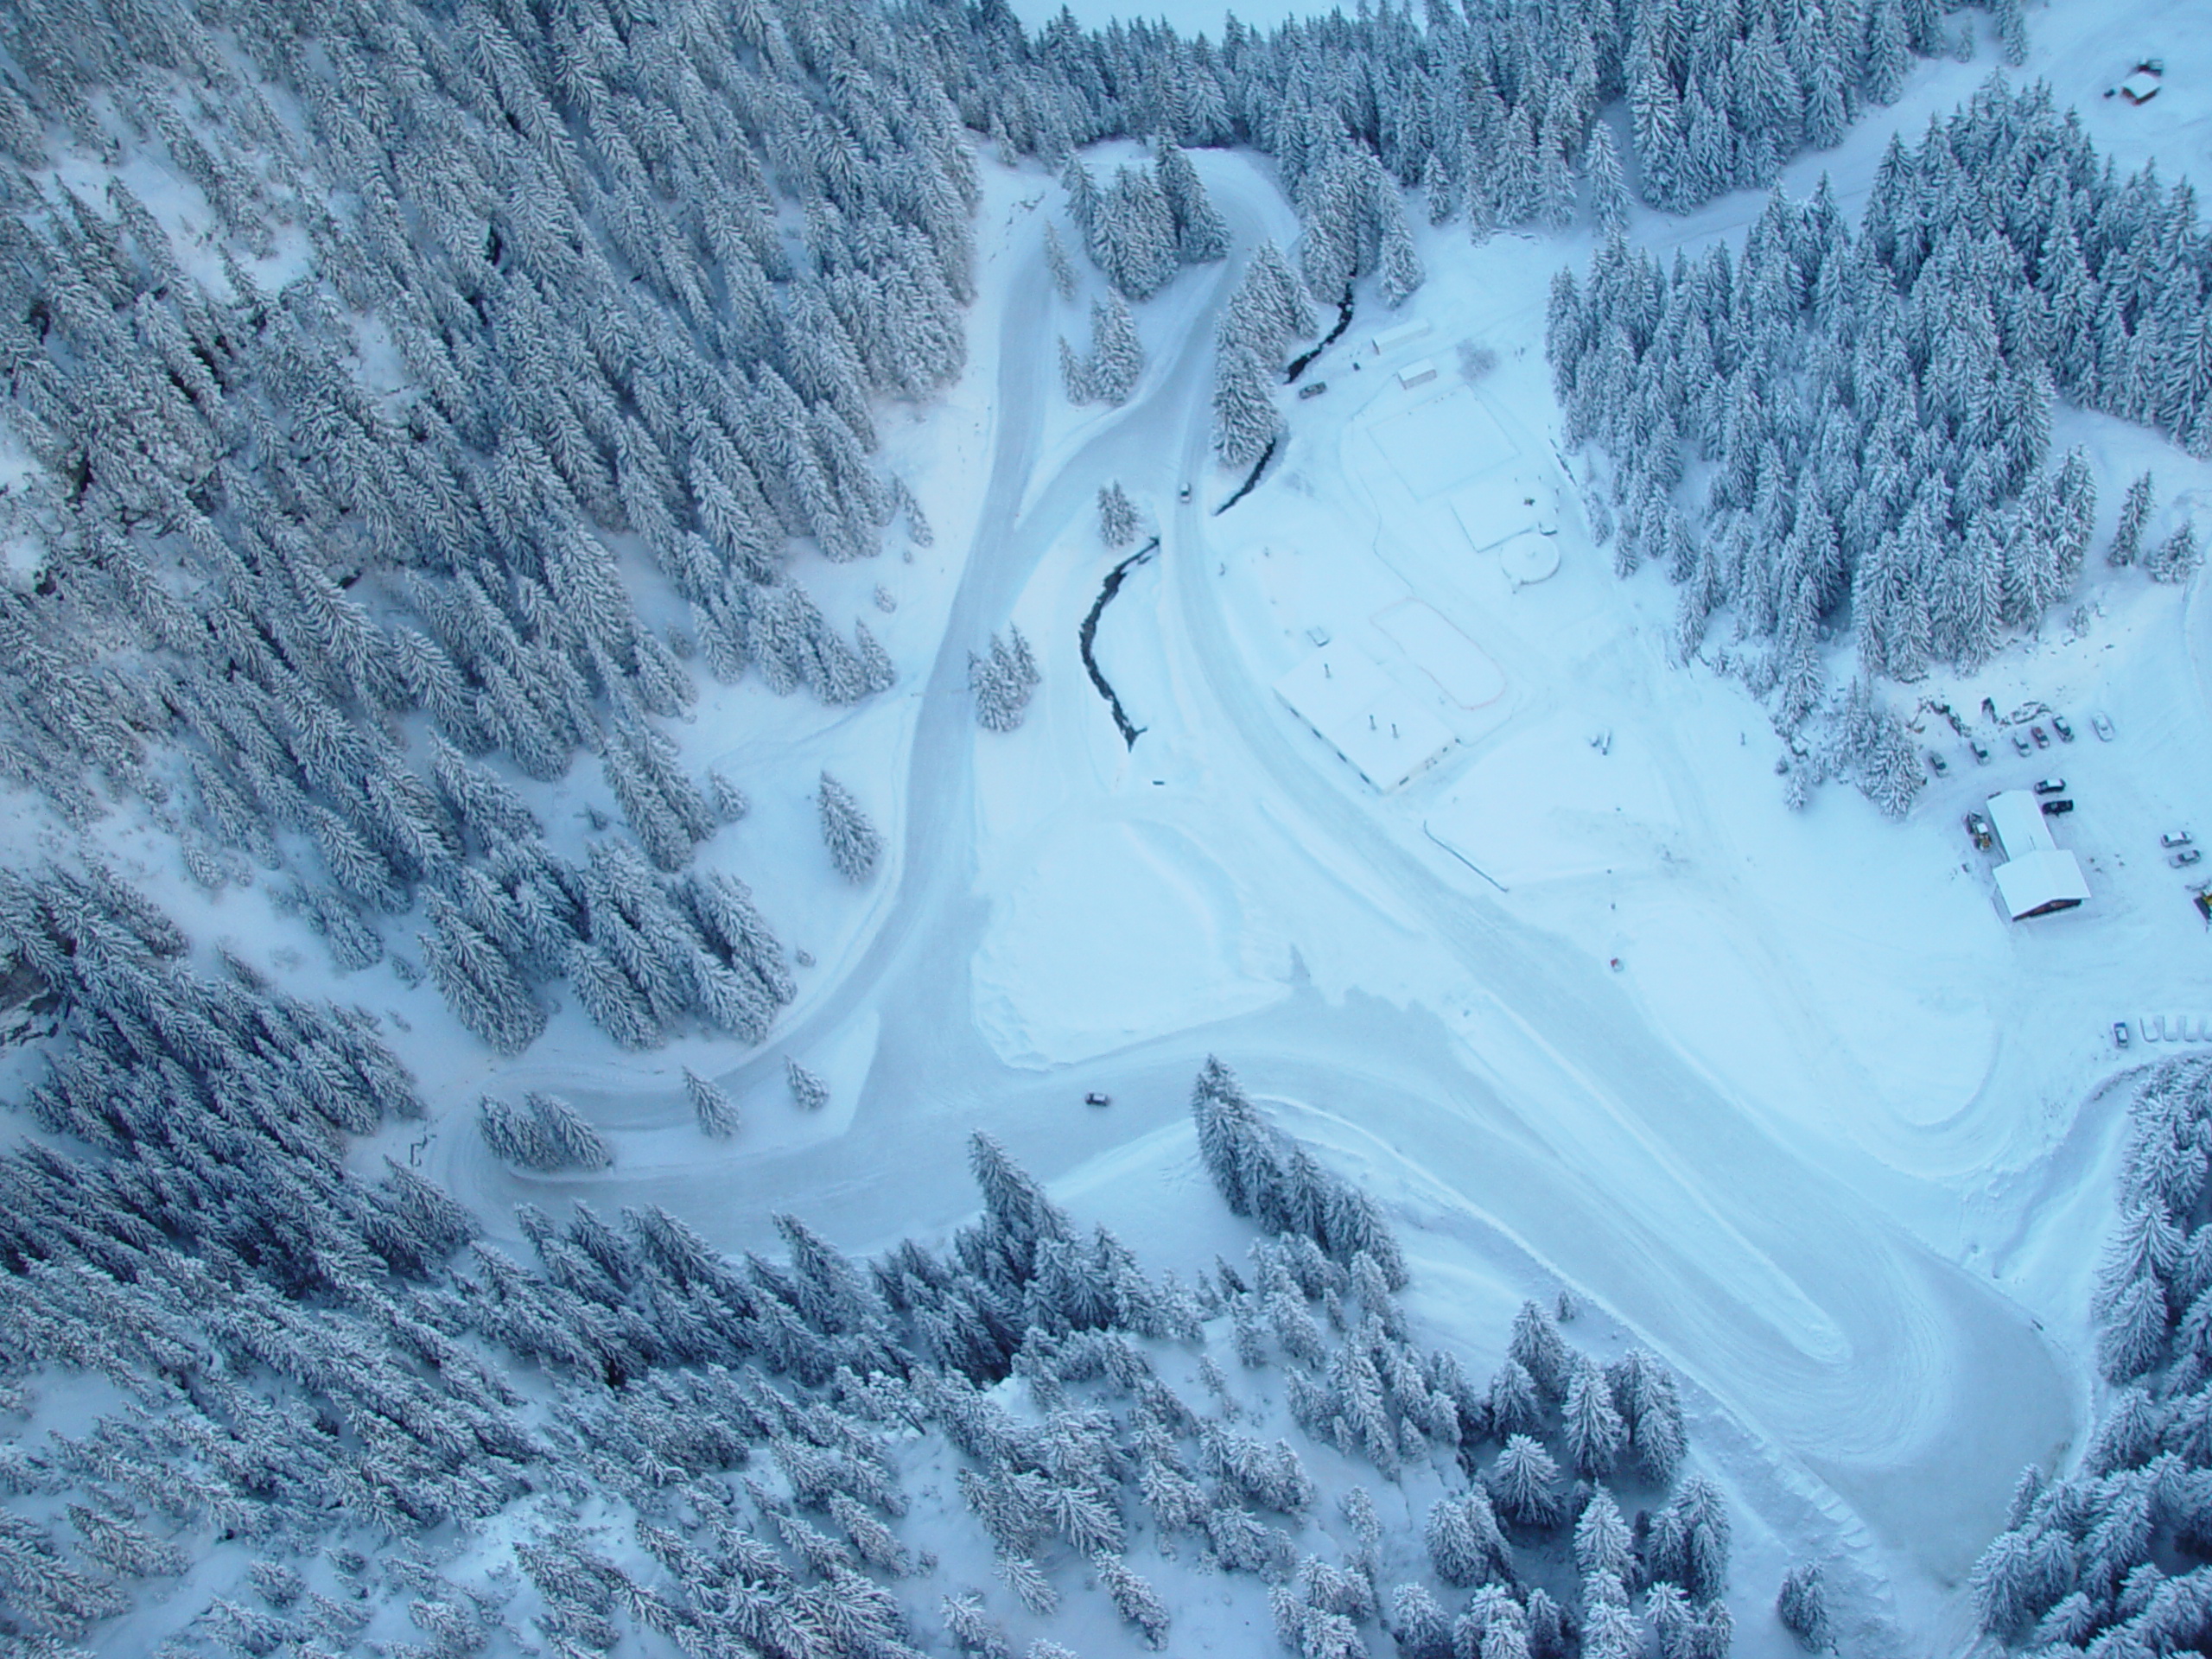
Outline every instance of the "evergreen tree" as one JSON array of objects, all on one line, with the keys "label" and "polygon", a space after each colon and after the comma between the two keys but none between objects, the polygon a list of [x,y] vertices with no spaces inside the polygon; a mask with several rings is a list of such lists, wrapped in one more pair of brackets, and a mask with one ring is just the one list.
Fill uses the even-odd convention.
[{"label": "evergreen tree", "polygon": [[969,684],[975,696],[977,722],[988,731],[1008,732],[1019,728],[1040,677],[1027,640],[1017,627],[1009,629],[1009,638],[1003,639],[994,633],[988,657],[969,657]]},{"label": "evergreen tree", "polygon": [[1590,184],[1592,207],[1601,235],[1610,238],[1625,235],[1629,200],[1618,150],[1609,124],[1601,120],[1594,124],[1586,155],[1586,167]]},{"label": "evergreen tree", "polygon": [[828,1086],[820,1077],[791,1057],[786,1058],[787,1082],[795,1103],[808,1112],[818,1110],[829,1102]]},{"label": "evergreen tree", "polygon": [[2196,543],[2193,521],[2185,519],[2162,544],[2142,560],[2144,570],[2154,582],[2177,584],[2186,582],[2201,563],[2202,554]]},{"label": "evergreen tree", "polygon": [[1092,305],[1092,351],[1084,369],[1084,384],[1089,395],[1084,401],[1092,397],[1115,407],[1127,402],[1141,373],[1145,359],[1128,306],[1117,289]]},{"label": "evergreen tree", "polygon": [[872,874],[882,849],[882,839],[845,787],[825,772],[820,777],[817,798],[823,837],[838,872],[851,882],[862,882]]},{"label": "evergreen tree", "polygon": [[1609,1473],[1625,1438],[1625,1426],[1613,1404],[1609,1384],[1597,1363],[1586,1355],[1576,1357],[1564,1401],[1565,1451],[1577,1474],[1594,1479]]},{"label": "evergreen tree", "polygon": [[716,1084],[685,1067],[683,1074],[687,1093],[702,1133],[713,1138],[724,1139],[734,1135],[741,1125],[741,1114],[726,1093]]},{"label": "evergreen tree", "polygon": [[2153,504],[2153,475],[2147,470],[2133,480],[2124,500],[2107,555],[2107,563],[2118,567],[2133,563],[2139,553],[2142,531]]},{"label": "evergreen tree", "polygon": [[1210,263],[1226,257],[1229,244],[1226,226],[1208,197],[1186,154],[1179,147],[1162,141],[1155,146],[1155,164],[1160,188],[1174,224],[1179,258],[1186,264]]},{"label": "evergreen tree", "polygon": [[1109,548],[1126,547],[1135,541],[1139,530],[1135,510],[1117,480],[1101,486],[1098,496],[1102,538]]},{"label": "evergreen tree", "polygon": [[1505,1447],[1486,1477],[1486,1485],[1499,1510],[1512,1520],[1535,1528],[1555,1525],[1561,1517],[1563,1500],[1558,1488],[1558,1465],[1541,1445],[1530,1435],[1516,1433],[1508,1436]]},{"label": "evergreen tree", "polygon": [[1281,429],[1281,418],[1269,393],[1268,369],[1256,352],[1245,343],[1224,341],[1217,352],[1214,400],[1213,447],[1224,465],[1241,467],[1255,461],[1274,443]]},{"label": "evergreen tree", "polygon": [[1818,1562],[1796,1563],[1783,1575],[1775,1608],[1781,1621],[1808,1651],[1819,1652],[1831,1645],[1822,1571]]},{"label": "evergreen tree", "polygon": [[1076,278],[1065,249],[1054,226],[1048,219],[1045,224],[1043,236],[1047,265],[1056,290],[1063,300],[1073,300],[1076,290]]}]

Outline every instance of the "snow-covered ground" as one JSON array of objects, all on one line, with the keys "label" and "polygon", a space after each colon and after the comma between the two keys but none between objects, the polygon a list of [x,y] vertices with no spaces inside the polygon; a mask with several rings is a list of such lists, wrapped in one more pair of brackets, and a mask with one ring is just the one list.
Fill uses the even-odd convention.
[{"label": "snow-covered ground", "polygon": [[[1436,1340],[1494,1363],[1519,1300],[1567,1287],[1592,1309],[1575,1338],[1608,1358],[1633,1338],[1659,1350],[1691,1384],[1693,1448],[1740,1506],[1733,1597],[1742,1652],[1783,1651],[1770,1604],[1787,1561],[1825,1558],[1853,1641],[1872,1652],[1957,1650],[1971,1630],[1960,1586],[2023,1464],[2063,1459],[2090,1406],[2087,1302],[2120,1119],[2112,1021],[2212,1014],[2211,944],[2158,843],[2164,830],[2212,832],[2212,599],[2092,566],[2078,636],[2059,619],[1969,681],[1927,681],[1992,748],[1985,768],[1933,714],[1923,737],[1950,765],[1899,825],[1840,786],[1789,812],[1766,716],[1734,681],[1667,660],[1674,592],[1655,570],[1620,582],[1581,519],[1541,357],[1543,302],[1553,270],[1588,259],[1588,236],[1467,242],[1463,225],[1419,232],[1430,280],[1395,316],[1365,291],[1351,329],[1315,363],[1263,484],[1236,508],[1208,450],[1213,322],[1257,239],[1296,230],[1274,181],[1247,156],[1195,158],[1237,249],[1140,308],[1147,368],[1127,406],[1072,410],[1059,389],[1055,335],[1083,344],[1097,273],[1072,305],[1052,294],[1039,229],[1062,194],[1042,172],[988,164],[967,376],[941,404],[882,420],[887,457],[929,509],[933,546],[807,577],[833,620],[864,616],[899,664],[899,686],[853,710],[709,687],[684,738],[686,766],[726,766],[755,798],[705,860],[756,877],[777,931],[814,958],[770,1042],[753,1052],[698,1039],[620,1059],[571,1007],[520,1062],[495,1063],[456,1028],[428,985],[404,991],[384,971],[328,982],[309,943],[291,986],[385,1011],[434,1107],[423,1165],[502,1231],[514,1202],[661,1203],[729,1249],[770,1244],[772,1211],[790,1211],[855,1252],[944,1230],[972,1207],[965,1134],[984,1128],[1075,1210],[1110,1224],[1156,1268],[1206,1257],[1219,1222],[1186,1126],[1189,1081],[1209,1051],[1399,1218],[1414,1279],[1408,1306]],[[2206,170],[2212,8],[2140,4],[2036,10],[2030,64],[2125,169],[2155,156],[2166,175]],[[1455,741],[1411,784],[1379,794],[1273,690],[1324,640],[1366,657]],[[2057,834],[2082,856],[2094,898],[2078,912],[2012,925],[1960,820],[1988,793],[2057,772],[2079,805]],[[479,1092],[556,1087],[608,1133],[618,1163],[601,1174],[523,1175],[492,1160],[470,1122]],[[1993,54],[1916,67],[1904,98],[1786,175],[1801,194],[1825,171],[1854,214],[1884,145],[1969,96]],[[2154,466],[2165,513],[2212,505],[2212,468],[2111,419],[2062,411],[2053,446],[2086,445],[2098,472],[2101,550],[2127,480]],[[1142,735],[1126,748],[1077,659],[1077,629],[1120,554],[1098,539],[1096,492],[1118,479],[1163,543],[1103,613],[1096,658]],[[1046,677],[1019,732],[980,732],[966,690],[967,656],[1012,621],[1030,638]],[[887,836],[873,882],[845,885],[821,854],[808,793],[823,766],[851,785]],[[2075,741],[2024,757],[1973,715],[1986,695],[2001,712],[2038,700],[2071,717]],[[1739,235],[1762,204],[1741,194],[1634,231],[1656,247]],[[258,891],[176,902],[195,939],[272,936]],[[696,1134],[680,1067],[715,1077],[747,1116],[730,1142]],[[2168,91],[2141,111],[2101,98],[2140,47],[2165,55]],[[163,876],[174,853],[124,821],[103,830],[125,872]],[[829,1081],[830,1106],[804,1116],[784,1084],[787,1055]],[[1479,552],[1468,528],[1514,510],[1550,524]],[[1430,332],[1377,355],[1377,331],[1408,318]],[[1440,372],[1408,388],[1394,371],[1426,357]],[[580,768],[575,810],[604,791]]]}]

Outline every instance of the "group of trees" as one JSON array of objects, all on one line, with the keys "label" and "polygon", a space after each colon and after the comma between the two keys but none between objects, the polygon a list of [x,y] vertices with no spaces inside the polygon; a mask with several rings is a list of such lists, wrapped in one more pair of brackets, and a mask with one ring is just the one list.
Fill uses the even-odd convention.
[{"label": "group of trees", "polygon": [[1098,495],[1101,537],[1108,547],[1116,549],[1128,545],[1135,540],[1140,526],[1137,511],[1119,481],[1116,480],[1102,486]]},{"label": "group of trees", "polygon": [[1189,158],[1179,147],[1162,137],[1155,144],[1153,166],[1122,165],[1105,189],[1099,188],[1081,159],[1069,156],[1063,175],[1069,213],[1095,263],[1107,276],[1116,294],[1140,302],[1152,296],[1183,266],[1221,260],[1228,251],[1227,230]]},{"label": "group of trees", "polygon": [[497,1050],[517,1053],[536,1038],[548,1018],[535,987],[564,976],[593,1021],[624,1048],[651,1048],[684,1020],[757,1044],[797,988],[781,947],[741,881],[718,873],[658,876],[630,843],[611,840],[593,843],[582,867],[558,857],[537,841],[504,842],[482,864],[458,869],[454,899],[430,893],[423,909],[435,931],[419,938],[428,969],[461,1022]]},{"label": "group of trees", "polygon": [[596,1171],[612,1165],[613,1156],[603,1138],[565,1100],[534,1090],[527,1095],[520,1110],[487,1095],[480,1103],[479,1126],[487,1147],[503,1160],[543,1173],[574,1167]]},{"label": "group of trees", "polygon": [[1279,436],[1282,422],[1272,392],[1282,378],[1284,353],[1291,342],[1314,332],[1317,318],[1303,289],[1271,240],[1261,243],[1217,324],[1212,440],[1216,453],[1225,465],[1243,466],[1256,461]]},{"label": "group of trees", "polygon": [[[1428,1504],[1421,1543],[1428,1568],[1446,1590],[1474,1592],[1463,1613],[1448,1615],[1426,1584],[1408,1581],[1382,1596],[1371,1540],[1352,1561],[1355,1582],[1312,1562],[1274,1599],[1278,1633],[1301,1659],[1363,1653],[1357,1626],[1388,1607],[1387,1624],[1405,1659],[1446,1659],[1465,1653],[1633,1659],[1654,1642],[1663,1659],[1726,1655],[1732,1635],[1725,1590],[1731,1528],[1718,1491],[1698,1478],[1629,1523],[1617,1492],[1637,1503],[1666,1497],[1686,1453],[1679,1390],[1663,1364],[1639,1348],[1605,1367],[1568,1346],[1551,1316],[1532,1301],[1516,1315],[1505,1359],[1486,1388],[1476,1386],[1452,1354],[1414,1350],[1393,1293],[1406,1281],[1402,1253],[1368,1194],[1323,1170],[1305,1147],[1268,1122],[1225,1066],[1210,1058],[1192,1090],[1200,1158],[1230,1206],[1277,1236],[1255,1253],[1251,1284],[1219,1265],[1217,1288],[1247,1367],[1281,1356],[1291,1416],[1310,1436],[1400,1482],[1431,1457],[1448,1456],[1461,1480]],[[1583,1584],[1580,1607],[1564,1607],[1529,1580],[1521,1551],[1566,1553]],[[1295,1511],[1303,1503],[1277,1501],[1262,1506]],[[1344,1334],[1332,1349],[1323,1326]]]},{"label": "group of trees", "polygon": [[[696,697],[681,652],[842,703],[888,685],[891,663],[864,626],[841,638],[785,568],[792,537],[839,560],[870,552],[895,512],[925,542],[919,506],[872,468],[874,397],[925,397],[959,372],[972,268],[973,153],[935,68],[874,7],[846,0],[745,13],[690,2],[643,15],[594,2],[552,20],[521,0],[390,6],[267,4],[223,20],[190,7],[64,0],[10,10],[0,127],[0,353],[8,365],[3,414],[37,467],[10,527],[39,547],[43,580],[0,601],[0,771],[80,822],[99,809],[99,780],[155,802],[200,880],[228,880],[251,859],[299,874],[299,903],[347,967],[382,955],[383,914],[420,906],[435,928],[429,966],[474,1026],[511,1047],[535,1033],[498,965],[442,919],[454,911],[485,933],[480,889],[501,861],[538,860],[537,827],[505,779],[557,780],[585,751],[649,860],[673,873],[720,820],[657,728]],[[167,175],[185,194],[148,205],[124,180]],[[675,650],[644,619],[689,607]],[[624,1000],[605,983],[579,992],[596,1015]],[[563,946],[520,977],[569,975]],[[203,226],[208,257],[186,257],[185,224]]]},{"label": "group of trees", "polygon": [[[48,987],[62,1025],[24,1104],[49,1137],[0,1158],[0,1410],[27,1427],[0,1469],[0,1635],[75,1640],[143,1598],[176,1599],[149,1623],[221,1651],[350,1650],[420,1635],[452,1654],[525,1637],[573,1653],[608,1650],[632,1624],[687,1650],[815,1651],[836,1659],[912,1659],[928,1637],[898,1586],[926,1579],[948,1637],[966,1652],[1006,1653],[1005,1616],[902,1531],[916,1431],[945,1459],[1020,1616],[1048,1622],[1086,1578],[1147,1646],[1163,1646],[1174,1613],[1157,1575],[1184,1570],[1140,1531],[1192,1539],[1222,1568],[1274,1582],[1278,1624],[1300,1653],[1365,1652],[1359,1630],[1382,1619],[1382,1573],[1415,1573],[1388,1601],[1402,1644],[1446,1597],[1471,1589],[1482,1652],[1510,1628],[1535,1659],[1571,1655],[1577,1629],[1643,1631],[1626,1599],[1647,1583],[1646,1618],[1668,1655],[1715,1652],[1709,1596],[1725,1569],[1726,1517],[1692,1480],[1633,1536],[1605,1485],[1567,1487],[1561,1469],[1663,1498],[1681,1455],[1680,1409],[1666,1373],[1639,1352],[1605,1370],[1573,1354],[1540,1310],[1525,1308],[1499,1381],[1478,1391],[1451,1354],[1415,1350],[1390,1284],[1402,1258],[1379,1214],[1262,1121],[1224,1068],[1210,1063],[1195,1097],[1235,1160],[1246,1203],[1270,1217],[1294,1179],[1362,1230],[1257,1236],[1249,1281],[1224,1262],[1191,1284],[1153,1275],[1103,1227],[1085,1232],[987,1137],[970,1146],[982,1211],[938,1251],[910,1241],[874,1262],[856,1262],[792,1216],[775,1218],[785,1259],[727,1258],[664,1211],[516,1212],[531,1263],[486,1243],[470,1213],[404,1165],[373,1183],[349,1169],[345,1141],[422,1107],[368,1020],[191,972],[175,926],[111,877],[57,872],[0,880],[0,945]],[[533,1095],[519,1109],[486,1099],[482,1130],[502,1154],[543,1169],[604,1163],[606,1141],[565,1102]],[[1307,1462],[1338,1452],[1373,1460],[1387,1479],[1450,1484],[1421,1536],[1393,1539],[1357,1484],[1328,1511]],[[433,1567],[412,1545],[447,1520],[502,1516],[519,1576]],[[1522,1553],[1569,1546],[1602,1600],[1578,1611],[1532,1588]],[[46,1423],[41,1392],[73,1370],[105,1373],[127,1402]],[[1279,1373],[1311,1448],[1246,1433]],[[1166,1380],[1193,1359],[1216,1408],[1202,1415]],[[247,1542],[234,1567],[181,1578],[222,1536]],[[1241,1403],[1211,1350],[1218,1347],[1262,1397]],[[1023,1382],[1031,1407],[1011,1413],[993,1384]],[[710,1084],[690,1079],[703,1119],[722,1109]]]},{"label": "group of trees", "polygon": [[2021,1475],[2006,1529],[1983,1554],[1973,1577],[1983,1629],[2004,1642],[2064,1659],[2089,1651],[2133,1654],[2197,1651],[2212,1643],[2212,1185],[2207,1185],[2208,1148],[2212,1148],[2212,1062],[2183,1058],[2159,1063],[2143,1077],[2132,1101],[2118,1192],[2120,1216],[2096,1278],[2097,1360],[2107,1384],[2096,1425],[2074,1473],[2049,1478],[2032,1466]]},{"label": "group of trees", "polygon": [[1028,643],[1018,627],[1010,627],[1005,638],[994,633],[986,655],[969,654],[969,688],[976,699],[976,718],[986,731],[1007,732],[1020,728],[1040,676]]},{"label": "group of trees", "polygon": [[[1731,189],[1768,185],[1802,148],[1832,146],[1862,108],[1895,98],[1914,54],[1943,54],[1958,38],[1940,0],[1806,5],[1763,0],[1718,8],[1669,0],[1505,0],[1464,7],[1428,0],[1418,22],[1408,5],[1293,20],[1264,33],[1230,19],[1217,41],[1159,22],[1121,21],[1087,33],[1065,15],[1032,36],[1005,5],[956,8],[913,0],[899,15],[935,51],[944,83],[968,124],[1056,167],[1082,145],[1135,136],[1179,144],[1245,146],[1274,158],[1306,226],[1301,262],[1317,297],[1331,301],[1346,276],[1380,267],[1385,291],[1408,292],[1420,278],[1401,217],[1399,191],[1421,188],[1436,223],[1464,212],[1478,235],[1500,226],[1566,222],[1586,174],[1601,216],[1619,210],[1623,167],[1603,111],[1624,100],[1640,187],[1654,206],[1681,211]],[[2007,52],[2024,50],[2019,0],[1997,0]],[[1158,208],[1148,209],[1155,245],[1166,244]],[[1173,270],[1157,251],[1147,270]]]},{"label": "group of trees", "polygon": [[1087,356],[1078,357],[1063,336],[1059,346],[1064,386],[1071,403],[1101,402],[1116,407],[1128,399],[1142,372],[1144,357],[1131,312],[1118,291],[1111,291],[1103,300],[1093,302],[1091,311],[1091,350]]},{"label": "group of trees", "polygon": [[[1721,613],[1733,613],[1738,670],[1790,732],[1827,701],[1822,644],[1847,617],[1865,677],[1911,681],[1942,662],[1970,671],[2071,590],[2094,538],[2095,482],[2081,451],[2048,466],[2053,396],[2152,424],[2197,450],[2212,444],[2212,264],[2190,188],[2166,189],[2150,168],[2123,181],[2040,88],[2016,92],[1996,79],[1912,149],[1892,140],[1855,234],[1823,187],[1802,204],[1774,194],[1736,256],[1724,245],[1668,267],[1612,238],[1580,285],[1563,270],[1552,294],[1547,345],[1571,443],[1595,441],[1610,455],[1618,570],[1657,562],[1681,587],[1675,645],[1688,657]],[[2186,537],[2146,562],[2158,575],[2186,574],[2194,543]],[[2148,506],[2146,486],[2114,552],[2130,557]]]}]

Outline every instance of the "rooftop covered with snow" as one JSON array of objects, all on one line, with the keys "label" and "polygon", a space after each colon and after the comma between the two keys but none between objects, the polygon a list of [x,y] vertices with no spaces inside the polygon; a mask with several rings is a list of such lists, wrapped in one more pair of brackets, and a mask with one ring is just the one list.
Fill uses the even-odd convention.
[{"label": "rooftop covered with snow", "polygon": [[2011,918],[2015,920],[2076,906],[2089,898],[2088,888],[2073,852],[2050,847],[2011,860],[1994,871],[1998,887]]},{"label": "rooftop covered with snow", "polygon": [[1988,815],[2009,860],[1994,871],[1999,893],[2012,920],[2079,906],[2090,896],[2075,854],[2057,847],[2036,795],[2025,790],[2012,790],[1990,797],[1987,803]]},{"label": "rooftop covered with snow", "polygon": [[2017,860],[2036,852],[2055,850],[2057,845],[2037,797],[2027,790],[2012,790],[2000,792],[1987,798],[1987,812],[2007,858]]}]

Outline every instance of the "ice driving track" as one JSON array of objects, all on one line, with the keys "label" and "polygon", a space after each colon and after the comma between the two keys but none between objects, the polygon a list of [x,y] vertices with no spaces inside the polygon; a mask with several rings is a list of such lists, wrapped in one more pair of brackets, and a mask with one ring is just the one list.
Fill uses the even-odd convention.
[{"label": "ice driving track", "polygon": [[[1118,476],[1166,503],[1179,478],[1205,478],[1211,324],[1241,262],[1203,272],[1211,299],[1147,389],[1044,480],[1036,478],[1041,404],[1054,385],[1046,283],[1034,259],[1014,276],[999,346],[992,469],[971,551],[919,709],[909,766],[897,889],[871,942],[836,983],[812,995],[768,1046],[723,1079],[736,1093],[780,1073],[784,1056],[874,1008],[881,1019],[875,1060],[850,1131],[760,1161],[741,1179],[857,1249],[944,1227],[968,1128],[985,1127],[1048,1179],[1179,1118],[1198,1058],[1218,1050],[1255,1091],[1308,1103],[1299,1129],[1360,1160],[1403,1215],[1416,1257],[1441,1240],[1535,1260],[1605,1305],[1672,1357],[1741,1429],[1740,1478],[1810,1505],[1939,1586],[1960,1573],[2001,1516],[2003,1497],[2023,1463],[2047,1457],[2073,1427],[2070,1384],[2018,1308],[1915,1241],[1844,1180],[1767,1135],[1755,1114],[1686,1061],[1588,955],[1513,918],[1446,858],[1338,785],[1240,664],[1213,582],[1206,502],[1176,508],[1161,551],[1178,636],[1162,644],[1211,705],[1178,712],[1213,746],[1235,744],[1273,785],[1268,808],[1322,868],[1351,871],[1426,926],[1490,1001],[1474,1011],[1479,1054],[1430,1014],[1356,995],[1334,1002],[1303,988],[1263,1012],[1159,1037],[1084,1067],[1078,1079],[1007,1067],[977,1032],[967,969],[988,921],[975,893],[974,727],[963,692],[967,648],[1003,623],[1047,547],[1088,509],[1101,480]],[[524,1182],[489,1164],[474,1135],[446,1134],[434,1154],[449,1183],[497,1217],[518,1198],[664,1204],[731,1247],[764,1242],[766,1213],[732,1214],[728,1154],[658,1169],[627,1162],[609,1179]],[[601,1092],[567,1072],[559,1083],[612,1129],[645,1128],[689,1118],[673,1090],[639,1095],[610,1064]],[[1224,194],[1218,202],[1248,246],[1260,223],[1255,203]],[[1113,1113],[1070,1114],[1067,1103],[1085,1087],[1113,1091]]]}]

